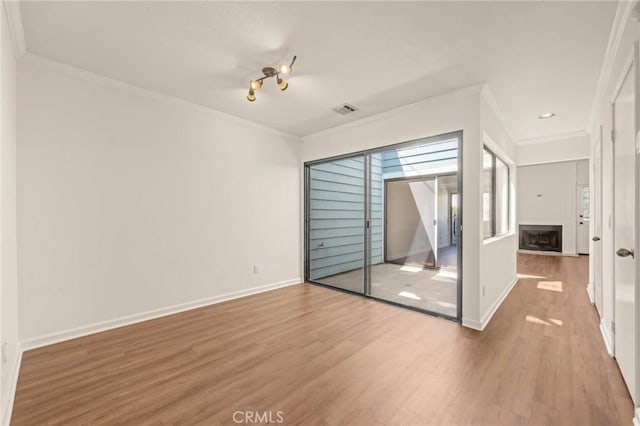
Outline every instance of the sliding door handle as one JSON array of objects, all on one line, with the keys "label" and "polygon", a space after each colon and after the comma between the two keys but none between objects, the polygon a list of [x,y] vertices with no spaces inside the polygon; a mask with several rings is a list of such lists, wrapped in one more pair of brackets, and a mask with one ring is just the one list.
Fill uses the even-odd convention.
[{"label": "sliding door handle", "polygon": [[617,256],[622,257],[626,257],[630,256],[633,258],[635,258],[635,253],[633,249],[630,250],[625,248],[621,248],[616,251]]},{"label": "sliding door handle", "polygon": [[592,242],[593,241],[595,242],[600,241],[600,237],[596,236],[593,236],[592,238]]}]

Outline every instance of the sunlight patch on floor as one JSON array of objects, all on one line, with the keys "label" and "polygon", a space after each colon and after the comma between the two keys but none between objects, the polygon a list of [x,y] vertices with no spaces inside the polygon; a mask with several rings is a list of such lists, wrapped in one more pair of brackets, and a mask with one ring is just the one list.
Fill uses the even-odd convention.
[{"label": "sunlight patch on floor", "polygon": [[539,281],[536,288],[540,289],[558,292],[563,292],[563,285],[562,281]]},{"label": "sunlight patch on floor", "polygon": [[453,270],[440,269],[440,270],[436,275],[436,277],[451,279],[457,279],[457,271]]},{"label": "sunlight patch on floor", "polygon": [[528,322],[545,325],[550,326],[552,325],[550,323],[543,320],[534,316],[528,315],[526,317],[526,321]]},{"label": "sunlight patch on floor", "polygon": [[552,326],[554,325],[558,326],[562,326],[563,322],[561,320],[549,318],[548,321],[543,320],[535,316],[531,315],[527,315],[525,319],[527,322],[544,325],[548,326]]},{"label": "sunlight patch on floor", "polygon": [[424,269],[423,267],[419,267],[406,264],[400,268],[400,271],[406,272],[410,272],[415,273],[423,271]]},{"label": "sunlight patch on floor", "polygon": [[401,291],[403,292],[398,293],[398,296],[409,298],[415,300],[422,300],[420,297],[413,293],[405,291]]},{"label": "sunlight patch on floor", "polygon": [[532,275],[517,273],[517,277],[521,279],[545,279],[548,277],[542,276]]}]

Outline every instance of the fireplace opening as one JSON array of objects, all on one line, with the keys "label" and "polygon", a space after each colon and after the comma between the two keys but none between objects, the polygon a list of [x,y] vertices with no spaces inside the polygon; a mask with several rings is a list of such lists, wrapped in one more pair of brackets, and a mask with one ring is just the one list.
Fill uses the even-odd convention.
[{"label": "fireplace opening", "polygon": [[562,226],[556,225],[519,225],[519,248],[523,250],[562,252]]}]

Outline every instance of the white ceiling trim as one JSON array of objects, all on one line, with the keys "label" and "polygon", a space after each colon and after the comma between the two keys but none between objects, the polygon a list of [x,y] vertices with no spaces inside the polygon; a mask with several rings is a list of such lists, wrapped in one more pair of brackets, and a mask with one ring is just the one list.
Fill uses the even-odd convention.
[{"label": "white ceiling trim", "polygon": [[16,57],[20,58],[27,53],[25,37],[19,1],[2,0],[8,23],[8,27],[11,37],[14,50]]},{"label": "white ceiling trim", "polygon": [[549,136],[537,138],[526,139],[518,141],[517,144],[519,146],[532,145],[542,143],[546,143],[561,140],[565,140],[586,137],[590,135],[584,130],[577,130],[577,131]]},{"label": "white ceiling trim", "polygon": [[587,124],[587,129],[593,133],[593,129],[596,124],[595,119],[599,111],[599,108],[605,94],[604,92],[611,75],[615,59],[617,55],[625,28],[625,24],[632,15],[633,11],[639,2],[638,1],[620,1],[617,6],[616,12],[599,77],[596,88],[596,92],[593,101],[591,110]]},{"label": "white ceiling trim", "polygon": [[517,164],[512,157],[497,143],[487,134],[484,130],[482,133],[482,138],[483,144],[487,146],[490,150],[509,166],[514,166]]},{"label": "white ceiling trim", "polygon": [[491,110],[495,115],[498,119],[503,128],[509,137],[512,143],[515,143],[516,139],[513,137],[513,133],[498,104],[495,98],[493,93],[487,84],[482,89],[481,93],[487,104]]},{"label": "white ceiling trim", "polygon": [[313,133],[302,136],[303,140],[309,137],[326,136],[338,131],[360,126],[409,112],[422,110],[442,101],[444,99],[459,98],[463,98],[472,94],[480,94],[486,83],[479,83],[442,94],[438,95],[416,102],[353,121],[349,122]]},{"label": "white ceiling trim", "polygon": [[177,104],[213,114],[219,118],[279,135],[300,142],[300,137],[268,126],[211,108],[203,105],[194,103],[187,100],[144,88],[114,79],[38,55],[30,53],[27,53],[20,58],[20,62],[41,68],[75,77],[86,81],[117,90],[122,90],[143,97],[154,100],[168,103]]},{"label": "white ceiling trim", "polygon": [[569,157],[565,159],[560,160],[544,161],[535,161],[519,163],[516,164],[518,168],[539,165],[553,164],[562,163],[572,162],[585,160],[589,160],[589,156],[581,156]]}]

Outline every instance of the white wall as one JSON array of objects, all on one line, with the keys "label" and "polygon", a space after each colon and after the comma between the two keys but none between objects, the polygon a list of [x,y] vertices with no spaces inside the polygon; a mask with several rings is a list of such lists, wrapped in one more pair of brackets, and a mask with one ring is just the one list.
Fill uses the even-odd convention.
[{"label": "white wall", "polygon": [[[602,298],[601,329],[605,341],[610,349],[613,342],[613,336],[611,332],[611,325],[614,318],[614,262],[615,250],[612,225],[613,215],[613,145],[610,137],[612,128],[612,112],[611,105],[624,72],[633,52],[633,45],[638,39],[638,22],[629,16],[633,3],[621,2],[618,7],[618,17],[623,16],[622,10],[627,9],[628,15],[619,22],[619,39],[613,38],[618,43],[610,45],[611,51],[616,52],[605,63],[603,77],[600,82],[601,94],[594,109],[592,122],[590,124],[591,146],[594,146],[602,128],[602,233],[600,242],[602,250]],[[640,384],[640,376],[635,381]],[[600,208],[594,204],[591,208]],[[636,372],[640,374],[639,367]],[[640,341],[640,336],[635,337]]]},{"label": "white wall", "polygon": [[576,185],[589,185],[589,159],[586,160],[576,161]]},{"label": "white wall", "polygon": [[588,159],[590,155],[590,148],[589,135],[581,132],[579,134],[537,141],[523,141],[518,144],[517,149],[517,165],[528,165],[575,160]]},{"label": "white wall", "polygon": [[[480,109],[481,140],[488,148],[502,159],[509,168],[509,178],[510,182],[509,195],[510,202],[509,209],[509,232],[504,235],[479,241],[480,259],[480,302],[479,313],[481,329],[485,327],[488,322],[517,280],[516,269],[516,254],[515,215],[516,205],[515,201],[516,191],[515,185],[518,178],[515,165],[516,157],[516,148],[500,112],[490,91],[485,87],[482,93]],[[474,189],[481,193],[483,186],[483,179],[477,178]],[[480,227],[484,226],[482,213],[475,219]]]},{"label": "white wall", "polygon": [[4,6],[0,3],[0,46],[1,58],[0,77],[1,81],[0,88],[1,109],[0,118],[0,238],[0,283],[1,341],[6,344],[6,354],[7,362],[2,364],[0,377],[1,413],[3,420],[9,415],[9,406],[12,399],[12,387],[17,373],[19,352],[18,342],[17,294],[16,225],[16,61],[10,36]]},{"label": "white wall", "polygon": [[481,165],[481,151],[479,121],[479,92],[482,87],[475,87],[438,97],[372,117],[353,122],[303,138],[302,151],[302,161],[310,161],[352,152],[463,130],[463,162],[464,166],[463,185],[463,221],[464,225],[463,242],[463,317],[466,323],[479,324],[479,288],[478,284],[480,228],[478,220],[480,209],[480,196],[478,187]]},{"label": "white wall", "polygon": [[[386,211],[386,258],[390,260],[398,259],[413,255],[422,254],[435,256],[435,228],[432,223],[435,218],[435,206],[436,196],[435,180],[427,180],[423,181],[393,181],[387,183],[386,198],[387,206]],[[425,257],[426,260],[435,262],[435,257]]]},{"label": "white wall", "polygon": [[[76,70],[28,62],[20,63],[18,78],[18,214],[19,336],[32,346],[94,329],[96,324],[118,324],[118,319],[160,309],[248,291],[265,285],[300,282],[300,210],[299,140],[248,122],[178,101],[158,96]],[[253,274],[253,264],[260,264],[260,274]]]},{"label": "white wall", "polygon": [[577,184],[582,183],[588,184],[588,160],[579,160],[518,167],[518,197],[518,224],[533,225],[563,225],[563,231],[563,254],[572,255],[577,255]]}]

